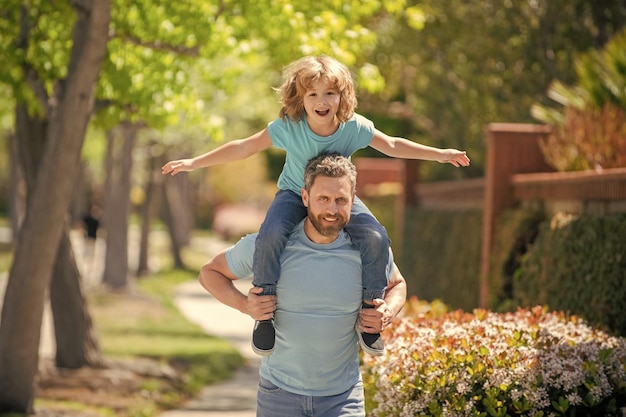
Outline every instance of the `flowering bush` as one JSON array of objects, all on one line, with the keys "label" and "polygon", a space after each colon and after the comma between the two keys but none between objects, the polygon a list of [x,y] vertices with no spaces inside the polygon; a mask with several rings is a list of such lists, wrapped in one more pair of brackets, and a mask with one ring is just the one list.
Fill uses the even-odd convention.
[{"label": "flowering bush", "polygon": [[458,311],[449,313],[410,313],[399,319],[385,332],[387,353],[380,357],[365,357],[363,367],[371,416],[530,416],[537,417],[560,416],[626,416],[626,341],[591,328],[579,318],[558,313],[549,313],[540,307],[500,314],[476,309],[473,314]]}]

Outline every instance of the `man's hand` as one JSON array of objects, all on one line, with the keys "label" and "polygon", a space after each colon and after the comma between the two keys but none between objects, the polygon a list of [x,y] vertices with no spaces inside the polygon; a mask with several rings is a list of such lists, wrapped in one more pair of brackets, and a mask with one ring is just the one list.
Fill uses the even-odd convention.
[{"label": "man's hand", "polygon": [[371,308],[361,309],[359,315],[360,323],[359,328],[362,332],[369,333],[380,333],[390,324],[393,318],[392,312],[388,307],[386,303],[383,299],[374,299],[373,301],[375,308]]},{"label": "man's hand", "polygon": [[256,320],[268,320],[272,318],[276,307],[276,300],[278,298],[274,295],[259,295],[264,290],[260,287],[253,287],[248,291],[247,302],[247,314]]}]

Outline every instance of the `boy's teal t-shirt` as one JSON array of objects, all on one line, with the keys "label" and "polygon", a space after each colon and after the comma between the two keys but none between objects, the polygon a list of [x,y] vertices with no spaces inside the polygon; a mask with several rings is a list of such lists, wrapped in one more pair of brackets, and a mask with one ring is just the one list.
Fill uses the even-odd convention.
[{"label": "boy's teal t-shirt", "polygon": [[271,122],[268,127],[272,143],[275,147],[286,151],[285,163],[277,184],[279,189],[290,190],[299,195],[304,184],[304,173],[305,167],[309,160],[323,152],[336,152],[348,158],[356,151],[369,146],[374,134],[374,126],[372,122],[361,115],[355,114],[349,121],[340,124],[338,130],[331,135],[326,137],[317,135],[309,128],[305,115],[301,121],[294,122],[287,118],[283,120],[279,118]]}]

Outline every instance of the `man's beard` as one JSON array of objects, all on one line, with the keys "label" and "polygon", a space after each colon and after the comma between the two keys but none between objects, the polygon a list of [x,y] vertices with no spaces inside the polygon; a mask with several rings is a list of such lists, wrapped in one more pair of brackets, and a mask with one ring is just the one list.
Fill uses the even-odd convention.
[{"label": "man's beard", "polygon": [[347,222],[344,217],[340,215],[336,215],[337,221],[331,224],[329,224],[322,219],[327,216],[320,215],[318,216],[314,216],[309,213],[308,217],[311,224],[318,233],[323,236],[328,237],[334,237],[338,236],[341,231],[345,226]]}]

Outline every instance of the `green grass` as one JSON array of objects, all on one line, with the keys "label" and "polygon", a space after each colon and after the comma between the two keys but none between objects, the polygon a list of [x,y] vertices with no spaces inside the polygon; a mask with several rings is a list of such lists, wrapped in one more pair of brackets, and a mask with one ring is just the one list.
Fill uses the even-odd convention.
[{"label": "green grass", "polygon": [[189,394],[193,394],[203,386],[230,377],[235,369],[243,363],[243,357],[233,346],[223,339],[208,335],[197,325],[190,322],[182,315],[174,304],[173,297],[176,286],[191,279],[195,279],[197,273],[186,271],[168,271],[139,280],[137,294],[98,294],[90,299],[95,324],[98,330],[103,351],[106,356],[124,357],[141,356],[185,365],[187,369],[186,388]]},{"label": "green grass", "polygon": [[0,273],[8,273],[12,262],[13,256],[13,245],[5,243],[0,243]]}]

